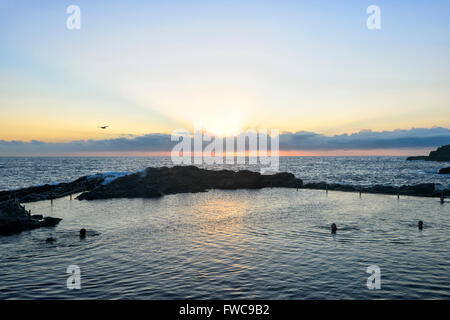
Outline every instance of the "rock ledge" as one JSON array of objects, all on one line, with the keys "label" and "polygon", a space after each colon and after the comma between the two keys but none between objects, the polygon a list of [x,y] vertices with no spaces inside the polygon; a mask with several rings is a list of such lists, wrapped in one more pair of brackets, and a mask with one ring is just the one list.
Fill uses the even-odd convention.
[{"label": "rock ledge", "polygon": [[52,227],[58,224],[62,219],[50,217],[44,217],[40,215],[31,215],[24,207],[14,200],[0,202],[0,235],[9,235],[19,233],[26,230],[30,230],[42,227]]}]

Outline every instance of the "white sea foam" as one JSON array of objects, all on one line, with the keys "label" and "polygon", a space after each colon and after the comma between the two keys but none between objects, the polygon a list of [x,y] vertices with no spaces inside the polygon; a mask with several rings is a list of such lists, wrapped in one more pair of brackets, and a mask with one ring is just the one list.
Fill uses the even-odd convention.
[{"label": "white sea foam", "polygon": [[88,176],[87,179],[104,179],[102,183],[102,185],[106,185],[117,179],[117,178],[132,174],[132,172],[105,172],[103,173],[99,173],[92,175]]}]

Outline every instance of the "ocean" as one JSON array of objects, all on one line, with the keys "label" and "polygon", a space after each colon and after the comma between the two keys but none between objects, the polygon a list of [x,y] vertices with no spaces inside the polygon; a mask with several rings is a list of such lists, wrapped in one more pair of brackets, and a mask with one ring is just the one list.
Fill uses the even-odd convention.
[{"label": "ocean", "polygon": [[[290,172],[307,182],[320,182],[348,184],[362,186],[369,186],[377,184],[400,186],[404,184],[409,185],[423,183],[435,183],[444,188],[450,188],[450,177],[437,174],[440,168],[450,166],[450,162],[414,161],[405,161],[405,157],[280,157],[280,171]],[[56,183],[73,180],[82,176],[105,172],[133,172],[141,170],[147,167],[173,166],[170,157],[15,157],[0,158],[0,191],[50,183]],[[227,169],[236,170],[245,169],[259,171],[259,166],[246,164],[242,165],[207,165],[201,166],[208,169]]]},{"label": "ocean", "polygon": [[[366,194],[300,189],[268,188],[259,190],[213,190],[204,193],[171,195],[156,199],[124,199],[81,201],[65,198],[24,204],[32,213],[64,218],[57,227],[40,229],[0,238],[0,299],[317,299],[435,299],[450,298],[450,203],[440,204],[439,199]],[[436,174],[439,169],[450,164],[421,161],[407,161],[402,157],[281,157],[280,170],[291,172],[306,182],[322,181],[367,186],[375,184],[396,185],[432,182],[441,187],[450,187],[450,177]],[[47,158],[0,158],[0,191],[35,185],[73,180],[81,176],[102,172],[132,172],[151,166],[171,166],[170,158],[144,157],[51,157]],[[81,271],[81,290],[67,289],[67,267],[77,265]],[[367,284],[369,266],[379,266],[381,289],[369,290]],[[77,232],[82,228],[88,229],[88,237],[80,239]],[[330,232],[331,222],[339,226],[336,235]],[[258,169],[242,165],[226,167],[233,169]],[[424,222],[423,231],[416,228],[419,220]],[[50,236],[57,239],[49,244],[44,240]]]}]

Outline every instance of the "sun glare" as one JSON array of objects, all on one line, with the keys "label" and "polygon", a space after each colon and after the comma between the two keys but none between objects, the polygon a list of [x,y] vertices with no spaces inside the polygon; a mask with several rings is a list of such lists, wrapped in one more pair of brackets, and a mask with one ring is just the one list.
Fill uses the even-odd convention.
[{"label": "sun glare", "polygon": [[213,117],[207,117],[202,121],[196,123],[194,130],[201,130],[205,133],[209,135],[223,137],[232,136],[236,136],[244,130],[243,124],[240,117],[236,115],[228,114],[218,114]]}]

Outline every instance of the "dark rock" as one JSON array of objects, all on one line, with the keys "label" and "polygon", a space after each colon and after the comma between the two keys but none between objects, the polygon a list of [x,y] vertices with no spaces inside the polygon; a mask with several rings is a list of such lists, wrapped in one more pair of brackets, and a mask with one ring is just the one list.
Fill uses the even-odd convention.
[{"label": "dark rock", "polygon": [[450,145],[446,145],[438,148],[434,151],[431,151],[428,156],[418,156],[408,157],[407,160],[416,160],[437,161],[450,161]]},{"label": "dark rock", "polygon": [[303,185],[304,188],[309,189],[327,189],[328,187],[327,183],[325,182],[319,182],[317,183],[308,183]]},{"label": "dark rock", "polygon": [[446,145],[438,148],[434,151],[431,151],[429,155],[430,160],[435,161],[450,161],[450,145]]},{"label": "dark rock", "polygon": [[450,174],[450,167],[448,167],[440,169],[438,173],[441,174]]},{"label": "dark rock", "polygon": [[0,235],[9,235],[19,233],[26,230],[30,230],[42,227],[54,226],[62,220],[62,219],[47,217],[42,220],[35,218],[33,218],[26,209],[17,202],[13,200],[0,202]]},{"label": "dark rock", "polygon": [[55,242],[56,240],[56,238],[50,237],[46,239],[46,242]]},{"label": "dark rock", "polygon": [[202,192],[212,189],[225,189],[229,190],[242,189],[258,189],[268,187],[282,187],[293,188],[302,187],[303,182],[290,173],[279,173],[272,175],[262,175],[259,173],[246,170],[239,171],[223,170],[218,171],[201,169],[194,166],[176,166],[171,168],[166,167],[156,168],[147,168],[145,171],[121,177],[105,185],[100,185],[93,189],[78,196],[80,200],[108,199],[113,198],[154,198],[169,194]]},{"label": "dark rock", "polygon": [[62,219],[58,218],[49,217],[45,217],[41,222],[41,227],[53,227],[57,225]]},{"label": "dark rock", "polygon": [[418,229],[421,230],[423,229],[423,221],[419,221],[418,224]]},{"label": "dark rock", "polygon": [[410,156],[409,158],[408,156],[406,160],[410,160],[408,161],[415,160],[413,161],[420,160],[429,160],[429,157],[427,156]]},{"label": "dark rock", "polygon": [[340,191],[351,192],[361,192],[361,188],[356,186],[350,185],[333,184],[329,184],[327,189],[330,190]]},{"label": "dark rock", "polygon": [[424,183],[426,184],[421,184],[410,186],[402,185],[399,189],[400,194],[403,194],[417,196],[428,196],[436,194],[436,195],[439,193],[436,193],[435,188],[435,184],[433,183]]},{"label": "dark rock", "polygon": [[32,220],[33,219],[42,220],[43,219],[43,215],[31,215]]}]

